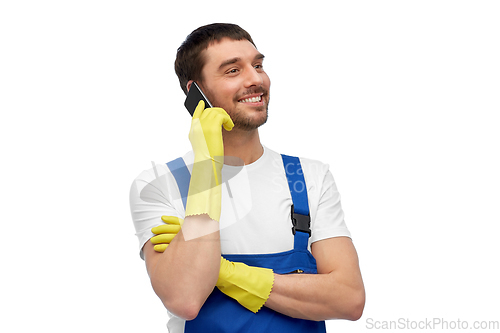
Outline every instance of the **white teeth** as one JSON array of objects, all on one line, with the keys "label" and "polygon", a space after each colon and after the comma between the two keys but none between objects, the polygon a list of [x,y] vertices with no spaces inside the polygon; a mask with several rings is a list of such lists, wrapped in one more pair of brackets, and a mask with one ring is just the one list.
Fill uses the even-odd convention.
[{"label": "white teeth", "polygon": [[256,96],[258,97],[254,97],[241,100],[240,102],[246,103],[259,102],[261,101],[261,96]]}]

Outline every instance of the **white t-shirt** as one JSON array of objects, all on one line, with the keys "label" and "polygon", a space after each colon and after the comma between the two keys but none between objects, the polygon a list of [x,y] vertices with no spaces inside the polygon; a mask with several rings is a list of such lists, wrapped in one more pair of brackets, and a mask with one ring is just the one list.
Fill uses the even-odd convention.
[{"label": "white t-shirt", "polygon": [[[281,155],[265,147],[263,155],[256,162],[240,167],[224,165],[222,172],[223,179],[220,226],[221,250],[222,254],[260,254],[284,252],[293,249],[294,239],[292,232],[291,209],[292,200]],[[141,258],[143,258],[142,247],[153,235],[151,228],[162,225],[161,215],[185,217],[182,199],[174,177],[166,164],[162,164],[141,173],[133,182],[130,193],[130,204],[132,216],[138,239]],[[340,200],[340,196],[328,165],[314,160],[300,158],[302,168],[306,184],[311,220],[311,235],[309,245],[317,241],[329,238],[342,236],[351,237],[346,226]],[[183,321],[173,316],[168,325],[172,332],[183,332]],[[182,157],[190,172],[194,158],[193,153],[189,152]],[[303,191],[303,184],[295,183],[296,191]]]}]

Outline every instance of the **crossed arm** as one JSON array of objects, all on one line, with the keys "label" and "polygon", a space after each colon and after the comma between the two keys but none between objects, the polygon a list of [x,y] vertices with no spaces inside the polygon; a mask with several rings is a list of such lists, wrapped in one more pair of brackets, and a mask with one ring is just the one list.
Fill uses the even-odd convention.
[{"label": "crossed arm", "polygon": [[292,317],[313,320],[341,319],[356,320],[361,317],[365,302],[365,293],[358,262],[357,254],[351,239],[347,237],[337,237],[319,241],[312,244],[312,253],[317,262],[318,274],[299,274],[275,275],[275,282],[270,296],[265,305],[276,311]]},{"label": "crossed arm", "polygon": [[[148,241],[143,248],[148,273],[154,290],[167,309],[176,315],[187,320],[191,320],[195,318],[206,300],[211,293],[217,281],[220,267],[220,234],[218,230],[218,222],[210,219],[207,214],[186,217],[181,231],[175,236],[163,253],[156,252],[152,243]],[[200,237],[194,237],[193,232],[199,232]]]},{"label": "crossed arm", "polygon": [[[312,246],[312,253],[317,262],[318,274],[294,274],[282,275],[276,274],[272,291],[265,305],[276,311],[292,317],[313,320],[340,319],[356,320],[360,318],[364,308],[365,294],[356,251],[349,237],[337,237],[315,242]],[[153,288],[165,306],[176,315],[189,320],[195,318],[217,282],[220,264],[220,238],[216,223],[204,215],[184,220],[183,230],[205,228],[204,236],[186,241],[182,229],[163,253],[155,252],[150,241],[144,245],[146,264]]]}]

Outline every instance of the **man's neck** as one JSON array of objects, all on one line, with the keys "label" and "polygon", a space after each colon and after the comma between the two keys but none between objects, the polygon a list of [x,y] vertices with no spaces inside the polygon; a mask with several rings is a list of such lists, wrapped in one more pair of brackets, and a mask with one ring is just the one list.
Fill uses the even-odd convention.
[{"label": "man's neck", "polygon": [[223,130],[223,137],[225,161],[226,164],[240,164],[229,157],[236,157],[244,162],[245,165],[251,164],[260,158],[263,154],[263,148],[260,141],[258,129],[251,131],[245,131],[234,128],[230,132]]}]

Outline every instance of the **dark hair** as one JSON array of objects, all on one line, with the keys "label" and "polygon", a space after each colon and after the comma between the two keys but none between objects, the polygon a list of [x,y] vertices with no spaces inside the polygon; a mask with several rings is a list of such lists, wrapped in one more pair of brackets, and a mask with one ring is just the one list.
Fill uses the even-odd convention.
[{"label": "dark hair", "polygon": [[217,23],[206,25],[198,28],[188,35],[185,40],[178,49],[175,64],[175,71],[178,77],[182,89],[187,96],[187,84],[189,80],[198,81],[202,81],[201,72],[205,62],[203,55],[203,51],[209,47],[213,42],[218,42],[224,38],[229,38],[233,40],[239,40],[246,39],[255,45],[250,35],[243,29],[237,25],[233,24]]}]

